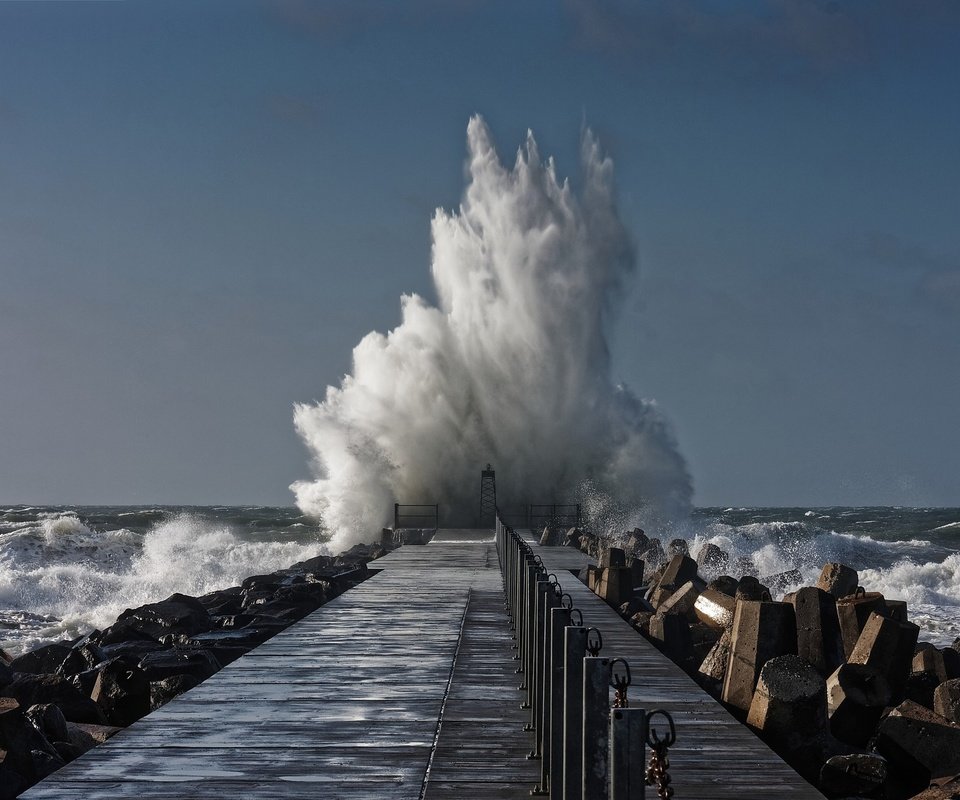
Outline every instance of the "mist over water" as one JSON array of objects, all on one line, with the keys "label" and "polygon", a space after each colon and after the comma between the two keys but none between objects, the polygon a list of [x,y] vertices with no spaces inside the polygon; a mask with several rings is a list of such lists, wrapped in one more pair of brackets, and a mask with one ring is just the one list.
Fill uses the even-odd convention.
[{"label": "mist over water", "polygon": [[477,513],[479,471],[489,461],[495,466],[500,505],[576,500],[582,486],[660,519],[686,515],[692,496],[691,480],[668,424],[655,404],[612,382],[607,334],[617,296],[637,264],[632,242],[619,217],[615,201],[612,164],[588,130],[582,136],[579,191],[557,176],[553,159],[542,159],[531,133],[510,168],[501,163],[483,119],[474,116],[467,126],[467,186],[458,211],[437,210],[432,221],[432,274],[439,302],[436,308],[417,295],[402,296],[402,323],[388,334],[369,332],[354,349],[352,371],[338,387],[328,387],[323,402],[295,406],[294,422],[311,454],[315,477],[292,485],[302,511],[321,517],[333,536],[333,549],[368,539],[391,519],[393,503],[440,503],[444,525],[473,524]]}]

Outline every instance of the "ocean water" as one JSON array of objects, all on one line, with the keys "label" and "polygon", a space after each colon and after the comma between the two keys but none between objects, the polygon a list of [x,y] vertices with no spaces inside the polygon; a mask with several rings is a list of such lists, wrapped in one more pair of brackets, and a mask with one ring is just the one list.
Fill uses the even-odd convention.
[{"label": "ocean water", "polygon": [[[196,595],[237,584],[249,575],[268,572],[326,551],[327,532],[316,521],[291,508],[245,507],[11,507],[0,507],[0,647],[15,653],[56,639],[70,638],[111,623],[124,609],[161,599],[176,591]],[[865,589],[908,601],[910,618],[922,626],[921,638],[944,647],[960,635],[960,509],[867,508],[699,508],[689,519],[660,530],[646,530],[666,541],[678,535],[687,538],[694,553],[707,540],[729,552],[732,564],[742,557],[760,577],[798,568],[805,584],[814,582],[824,561],[841,561],[857,569]]]},{"label": "ocean water", "polygon": [[58,507],[0,506],[0,647],[14,654],[54,640],[76,637],[95,628],[107,626],[125,609],[162,599],[174,592],[196,595],[238,584],[247,576],[276,570],[326,551],[327,534],[319,524],[292,508],[238,507]]}]

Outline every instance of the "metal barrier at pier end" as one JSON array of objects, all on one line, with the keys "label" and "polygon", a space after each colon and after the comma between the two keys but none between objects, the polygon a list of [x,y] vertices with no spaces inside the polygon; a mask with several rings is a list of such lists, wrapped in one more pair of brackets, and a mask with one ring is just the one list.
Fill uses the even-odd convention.
[{"label": "metal barrier at pier end", "polygon": [[527,508],[527,523],[526,527],[532,530],[537,530],[547,526],[564,528],[579,527],[582,523],[581,504],[557,504],[529,504]]},{"label": "metal barrier at pier end", "polygon": [[405,528],[437,529],[439,520],[439,504],[405,504],[395,503],[394,510],[394,530]]},{"label": "metal barrier at pier end", "polygon": [[[589,627],[554,573],[548,573],[540,556],[503,519],[498,508],[496,519],[496,546],[504,582],[506,605],[514,637],[521,704],[530,713],[525,729],[534,733],[534,748],[528,757],[540,761],[540,779],[530,794],[548,796],[553,800],[643,800],[648,784],[662,800],[671,799],[668,750],[676,738],[674,723],[667,711],[629,708],[628,691],[632,678],[627,660],[601,654],[603,643],[601,630]],[[647,764],[646,748],[652,753]]]}]

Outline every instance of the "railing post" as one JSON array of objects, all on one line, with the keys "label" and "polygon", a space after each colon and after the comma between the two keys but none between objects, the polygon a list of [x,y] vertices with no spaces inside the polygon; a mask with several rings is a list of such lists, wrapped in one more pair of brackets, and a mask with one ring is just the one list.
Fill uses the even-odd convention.
[{"label": "railing post", "polygon": [[394,509],[394,530],[399,529],[399,508],[400,504],[395,502]]},{"label": "railing post", "polygon": [[563,735],[563,748],[565,754],[562,771],[562,800],[583,800],[582,784],[583,687],[583,662],[586,655],[587,629],[581,626],[567,626],[565,630],[564,642]]},{"label": "railing post", "polygon": [[585,657],[583,661],[583,686],[582,771],[582,797],[586,800],[608,800],[608,743],[610,702],[609,697],[610,667],[611,659],[600,657]]},{"label": "railing post", "polygon": [[610,710],[609,734],[610,756],[609,770],[610,780],[610,789],[609,800],[645,800],[645,745],[647,737],[647,715],[644,709],[634,708],[615,708]]}]

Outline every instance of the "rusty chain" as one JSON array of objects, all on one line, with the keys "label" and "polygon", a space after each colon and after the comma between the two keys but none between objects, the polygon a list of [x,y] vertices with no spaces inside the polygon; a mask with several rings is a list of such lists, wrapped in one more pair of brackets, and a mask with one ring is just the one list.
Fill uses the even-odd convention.
[{"label": "rusty chain", "polygon": [[[657,786],[657,795],[662,800],[669,800],[673,797],[674,789],[670,786],[671,780],[669,772],[670,763],[668,753],[669,748],[676,740],[674,721],[669,713],[659,709],[655,709],[648,714],[648,730],[647,743],[651,749],[651,755],[646,774],[646,785]],[[662,716],[668,725],[668,732],[662,738],[650,722],[658,715]]]}]

